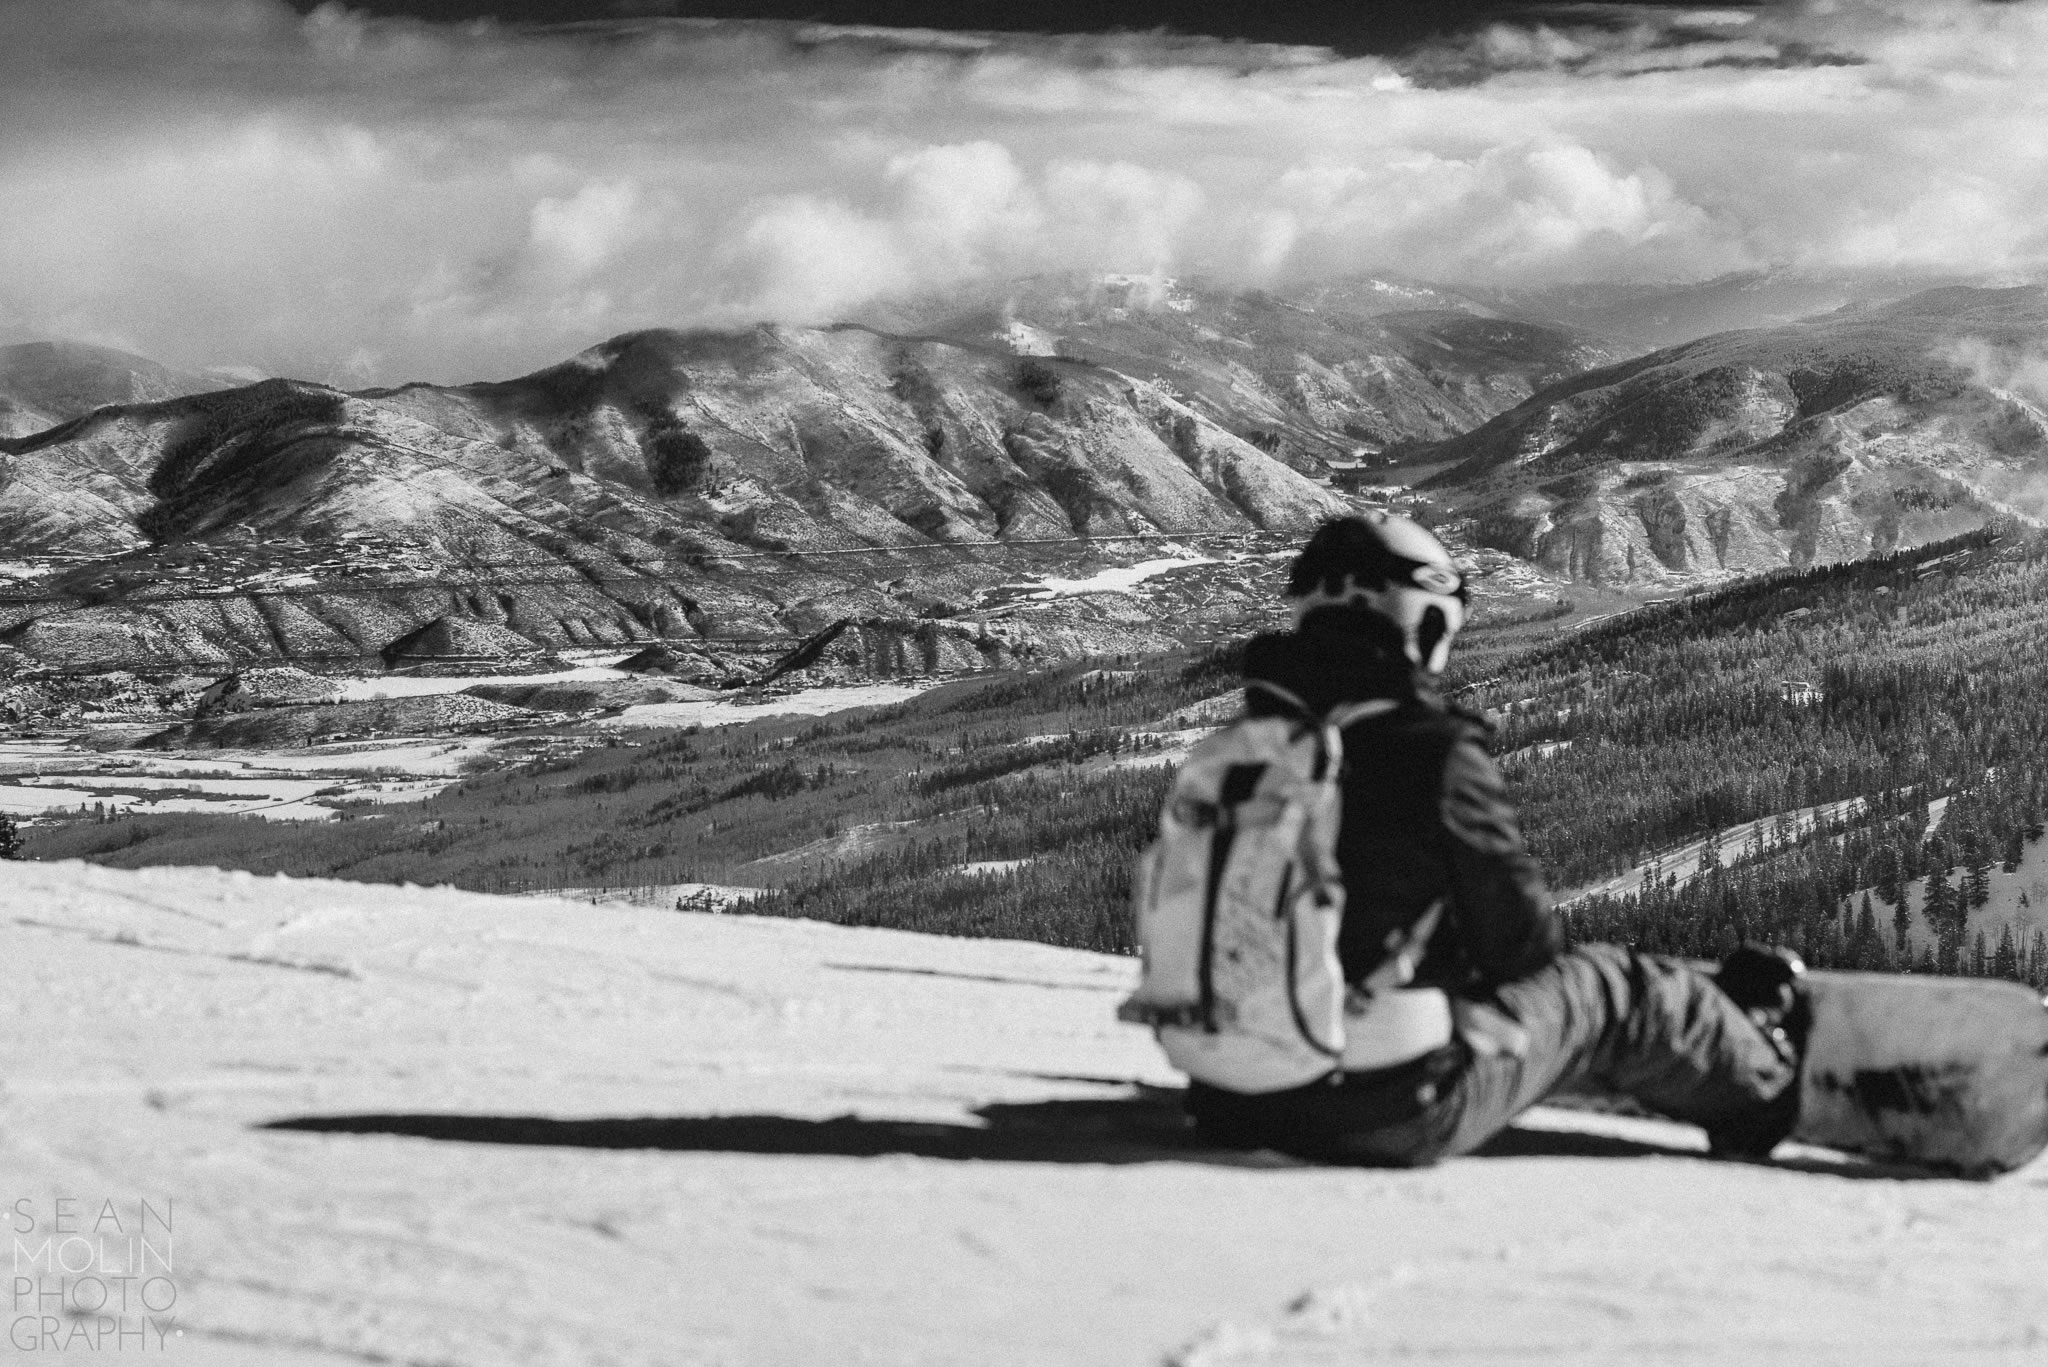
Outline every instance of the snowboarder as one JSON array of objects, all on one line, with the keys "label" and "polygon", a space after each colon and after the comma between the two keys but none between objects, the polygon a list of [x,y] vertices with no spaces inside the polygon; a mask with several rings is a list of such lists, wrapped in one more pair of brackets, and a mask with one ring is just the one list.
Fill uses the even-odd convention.
[{"label": "snowboarder", "polygon": [[[1544,1097],[1576,1086],[1627,1094],[1657,1112],[1704,1127],[1716,1152],[1762,1156],[1791,1131],[1797,1106],[1797,958],[1778,950],[1739,949],[1715,976],[1676,961],[1599,943],[1565,950],[1539,866],[1526,849],[1502,780],[1484,745],[1490,724],[1443,701],[1434,687],[1467,611],[1466,578],[1434,535],[1410,520],[1384,515],[1326,522],[1293,562],[1288,588],[1296,629],[1253,639],[1245,660],[1250,715],[1285,712],[1288,695],[1317,715],[1376,698],[1392,703],[1342,727],[1342,815],[1335,846],[1346,897],[1336,945],[1347,983],[1382,981],[1358,1014],[1349,1015],[1342,1069],[1303,1085],[1244,1092],[1193,1080],[1186,1105],[1206,1140],[1238,1147],[1268,1147],[1333,1160],[1417,1166],[1474,1149]],[[1382,979],[1387,947],[1415,938],[1413,982],[1388,989]]]}]

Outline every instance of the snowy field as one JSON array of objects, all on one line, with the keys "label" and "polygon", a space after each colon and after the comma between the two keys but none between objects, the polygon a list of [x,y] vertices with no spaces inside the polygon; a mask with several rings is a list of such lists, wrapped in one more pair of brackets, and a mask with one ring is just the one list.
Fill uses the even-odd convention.
[{"label": "snowy field", "polygon": [[985,607],[1007,604],[1045,604],[1064,597],[1103,593],[1132,593],[1141,585],[1173,570],[1202,565],[1213,565],[1259,558],[1240,551],[1230,553],[1224,560],[1196,553],[1187,547],[1171,544],[1159,548],[1176,553],[1123,565],[1111,566],[1084,577],[1036,576],[982,590],[978,601]]},{"label": "snowy field", "polygon": [[1172,570],[1198,565],[1222,563],[1211,557],[1190,554],[1149,559],[1126,566],[1112,567],[1080,579],[1069,579],[1047,576],[1035,580],[1036,588],[1025,597],[1044,600],[1089,593],[1108,592],[1128,592],[1148,580]]},{"label": "snowy field", "polygon": [[[1707,1162],[1686,1127],[1545,1110],[1487,1155],[1416,1173],[1326,1169],[1191,1148],[1175,1125],[1172,1083],[1144,1033],[1112,1019],[1132,962],[1040,946],[612,906],[179,870],[128,872],[33,862],[9,867],[0,948],[9,986],[0,1041],[0,1169],[31,1252],[54,1232],[59,1197],[103,1220],[108,1199],[133,1238],[143,1199],[172,1223],[144,1229],[172,1268],[151,1295],[166,1360],[248,1367],[377,1362],[463,1367],[564,1364],[1325,1364],[1366,1361],[1801,1364],[2038,1363],[2048,1346],[2048,1164],[1985,1185],[1912,1179],[1791,1153],[1772,1166]],[[50,1316],[57,1347],[101,1321]],[[118,1269],[137,1248],[114,1236],[98,1254]]]},{"label": "snowy field", "polygon": [[441,740],[414,737],[267,751],[211,751],[181,752],[104,751],[48,740],[0,741],[0,811],[19,818],[98,807],[126,814],[189,812],[248,815],[283,821],[329,821],[338,811],[326,799],[379,804],[417,801],[443,790],[472,769],[491,764],[499,739],[471,737]]},{"label": "snowy field", "polygon": [[[532,733],[486,737],[399,736],[275,750],[134,751],[100,749],[78,740],[0,738],[0,812],[19,818],[98,807],[133,814],[188,812],[249,815],[285,821],[330,820],[340,809],[320,799],[381,804],[420,801],[456,783],[463,775],[516,758],[531,758]],[[776,716],[823,716],[854,708],[903,702],[937,685],[936,679],[814,688],[753,701],[715,700],[635,705],[588,725],[591,732],[689,727],[719,728]],[[418,679],[345,681],[349,690],[420,685],[416,692],[452,692],[480,681],[474,678]],[[584,668],[531,679],[577,681],[635,677],[608,670]],[[559,742],[566,745],[599,743],[570,731]]]}]

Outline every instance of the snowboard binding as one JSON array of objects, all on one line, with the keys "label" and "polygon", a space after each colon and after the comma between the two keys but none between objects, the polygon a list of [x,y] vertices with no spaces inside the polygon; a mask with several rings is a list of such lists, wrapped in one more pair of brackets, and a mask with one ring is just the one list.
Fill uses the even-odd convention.
[{"label": "snowboard binding", "polygon": [[1747,1014],[1788,1063],[1796,1065],[1803,1054],[1811,1020],[1801,985],[1807,969],[1799,955],[1785,947],[1745,943],[1724,958],[1714,976],[1717,987]]},{"label": "snowboard binding", "polygon": [[[1797,1070],[1803,1057],[1813,1018],[1802,986],[1806,971],[1802,958],[1788,948],[1746,942],[1724,958],[1713,978],[1720,990],[1745,1012],[1784,1062]],[[1709,1128],[1710,1151],[1720,1156],[1764,1158],[1797,1124],[1802,1088],[1797,1078],[1764,1108]]]}]

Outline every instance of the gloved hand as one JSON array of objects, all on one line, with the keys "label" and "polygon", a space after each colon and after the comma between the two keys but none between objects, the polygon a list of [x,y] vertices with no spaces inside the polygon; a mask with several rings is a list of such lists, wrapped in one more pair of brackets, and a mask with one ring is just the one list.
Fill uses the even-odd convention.
[{"label": "gloved hand", "polygon": [[1476,1056],[1487,1058],[1500,1056],[1525,1057],[1531,1040],[1527,1030],[1499,1009],[1487,1003],[1454,996],[1451,1003],[1454,1026],[1459,1037],[1463,1038]]}]

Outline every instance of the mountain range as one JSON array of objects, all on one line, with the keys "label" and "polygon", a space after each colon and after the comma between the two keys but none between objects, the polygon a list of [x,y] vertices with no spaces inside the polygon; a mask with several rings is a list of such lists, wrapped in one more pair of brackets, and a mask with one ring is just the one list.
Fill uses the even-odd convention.
[{"label": "mountain range", "polygon": [[[0,532],[15,587],[0,596],[0,646],[26,661],[88,668],[372,660],[435,621],[471,623],[544,651],[664,639],[701,650],[785,647],[840,622],[860,623],[864,653],[911,667],[951,667],[1164,643],[1192,624],[1256,616],[1271,588],[1226,564],[1159,606],[1087,591],[1046,601],[1023,590],[1118,547],[1286,543],[1357,501],[1328,486],[1332,464],[1429,467],[1430,512],[1457,546],[1520,557],[1550,575],[1647,593],[1734,574],[1854,557],[1957,532],[1995,515],[2047,512],[2048,419],[2035,396],[2048,307],[2042,290],[1948,287],[1637,354],[1585,330],[1512,315],[1531,302],[1369,278],[1282,293],[1223,289],[1196,281],[1116,276],[1015,282],[1001,290],[910,301],[833,328],[631,333],[517,380],[353,391],[282,378],[235,386],[96,348],[39,344],[0,350]],[[1777,306],[1807,287],[1778,281],[1606,296],[1714,314],[1739,296]]]},{"label": "mountain range", "polygon": [[1026,279],[976,296],[949,295],[876,309],[868,320],[885,330],[940,337],[965,345],[1084,361],[1162,386],[1204,415],[1304,468],[1320,470],[1320,460],[1405,451],[1461,433],[1525,399],[1545,385],[1628,354],[1587,330],[1501,315],[1460,293],[1428,285],[1368,277],[1287,292],[1226,290],[1165,276]]},{"label": "mountain range", "polygon": [[191,395],[175,375],[128,367],[140,397],[77,385],[67,414],[45,385],[13,401],[68,420],[0,443],[0,545],[41,561],[0,608],[0,644],[38,660],[83,664],[365,659],[438,617],[477,619],[553,649],[644,640],[801,636],[849,618],[923,633],[917,658],[975,661],[1171,639],[1101,597],[1021,606],[1004,587],[1074,565],[1109,538],[1295,536],[1349,504],[1321,480],[1327,458],[1428,443],[1464,429],[1611,352],[1577,333],[1416,306],[1439,301],[1398,287],[1363,291],[1368,307],[1115,280],[1064,293],[1043,283],[989,308],[868,327],[631,333],[515,381],[355,391],[284,378]]}]

